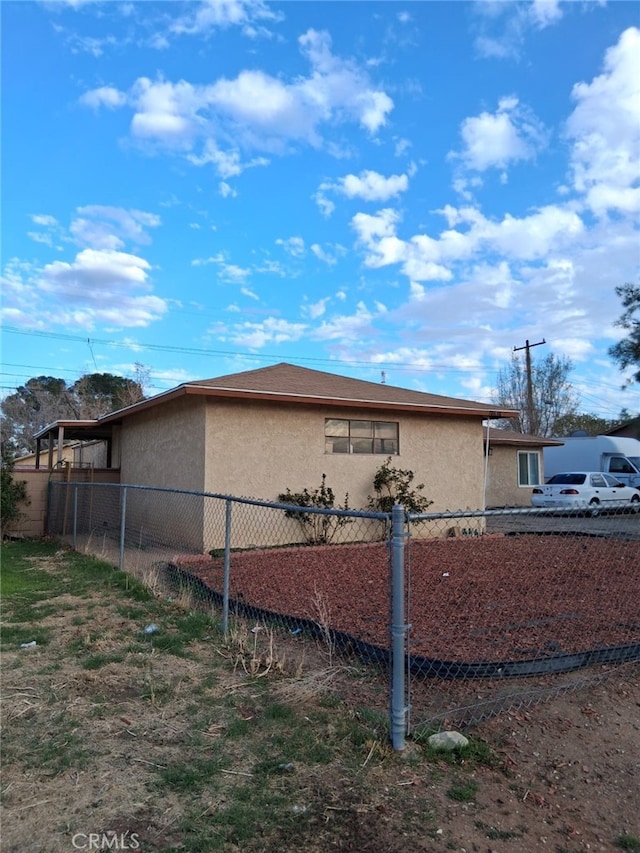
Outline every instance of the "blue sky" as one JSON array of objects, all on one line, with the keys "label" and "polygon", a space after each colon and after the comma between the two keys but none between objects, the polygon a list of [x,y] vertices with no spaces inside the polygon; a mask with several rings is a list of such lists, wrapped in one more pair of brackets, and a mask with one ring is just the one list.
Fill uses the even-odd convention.
[{"label": "blue sky", "polygon": [[224,0],[189,2],[2,2],[2,335],[4,392],[41,373],[72,380],[89,371],[132,375],[137,362],[150,370],[150,394],[179,383],[286,361],[335,373],[449,395],[489,402],[498,370],[508,365],[514,347],[545,340],[532,354],[569,356],[582,410],[613,417],[623,408],[640,411],[638,385],[620,391],[624,378],[606,352],[624,333],[613,324],[622,311],[614,287],[638,278],[640,185],[640,16],[633,2],[263,2]]}]

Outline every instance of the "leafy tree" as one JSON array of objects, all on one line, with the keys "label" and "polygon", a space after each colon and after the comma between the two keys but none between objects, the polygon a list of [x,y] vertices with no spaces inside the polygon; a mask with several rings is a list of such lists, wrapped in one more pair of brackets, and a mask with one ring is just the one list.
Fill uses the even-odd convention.
[{"label": "leafy tree", "polygon": [[0,405],[2,416],[0,431],[4,453],[19,456],[32,451],[35,447],[33,435],[49,423],[61,418],[77,418],[71,389],[67,387],[65,380],[48,376],[39,376],[29,380],[12,394],[7,396]]},{"label": "leafy tree", "polygon": [[594,436],[604,434],[624,420],[623,418],[613,419],[607,419],[592,414],[584,413],[574,413],[562,416],[556,420],[554,430],[554,435],[558,437],[567,437],[576,432],[584,432],[585,434]]},{"label": "leafy tree", "polygon": [[373,510],[381,512],[391,512],[395,503],[403,505],[408,512],[417,513],[424,512],[433,502],[420,494],[425,487],[424,484],[412,485],[415,476],[413,471],[405,469],[399,469],[391,465],[393,457],[389,456],[375,474],[373,483],[375,494],[368,496],[368,507]]},{"label": "leafy tree", "polygon": [[30,379],[0,403],[0,435],[5,452],[18,456],[31,452],[35,449],[34,434],[50,423],[60,419],[89,419],[98,417],[144,399],[143,387],[138,381],[106,373],[94,373],[82,377],[69,387],[64,379],[48,376],[41,376]]},{"label": "leafy tree", "polygon": [[71,388],[71,393],[76,405],[77,418],[96,418],[138,402],[144,398],[143,392],[139,383],[131,379],[107,373],[93,373],[81,377]]},{"label": "leafy tree", "polygon": [[579,397],[574,391],[569,378],[573,365],[570,359],[550,354],[538,362],[532,361],[531,368],[531,405],[529,405],[529,378],[523,360],[513,353],[509,368],[499,371],[497,378],[497,386],[493,401],[497,406],[514,409],[519,412],[518,417],[501,424],[504,428],[525,434],[548,436],[556,434],[556,423],[562,419],[576,415],[579,401]]},{"label": "leafy tree", "polygon": [[617,363],[622,371],[631,366],[635,370],[630,381],[640,382],[640,284],[627,283],[614,289],[616,293],[621,299],[624,311],[614,325],[628,331],[628,336],[611,347],[608,352]]},{"label": "leafy tree", "polygon": [[[338,529],[351,522],[348,517],[292,510],[287,510],[284,515],[299,522],[308,544],[327,544],[332,541]],[[311,507],[323,509],[335,509],[335,496],[333,490],[326,483],[326,474],[322,474],[321,486],[311,491],[305,488],[300,493],[292,493],[288,487],[285,493],[278,494],[278,500],[283,503],[296,505],[302,507]],[[343,506],[336,508],[345,510],[349,509],[348,502],[348,494],[346,494]]]},{"label": "leafy tree", "polygon": [[16,481],[13,475],[13,460],[3,453],[0,463],[0,522],[4,530],[12,522],[18,519],[21,514],[20,507],[23,503],[27,506],[30,502],[27,493],[25,481]]}]

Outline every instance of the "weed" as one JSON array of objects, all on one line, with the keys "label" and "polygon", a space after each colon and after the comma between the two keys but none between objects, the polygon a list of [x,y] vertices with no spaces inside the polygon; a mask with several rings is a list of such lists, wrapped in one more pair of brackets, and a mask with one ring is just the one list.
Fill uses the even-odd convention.
[{"label": "weed", "polygon": [[447,795],[453,800],[466,803],[474,801],[478,788],[478,783],[471,779],[462,780],[455,779],[447,791]]},{"label": "weed", "polygon": [[274,631],[257,624],[251,630],[251,637],[247,636],[249,632],[246,625],[237,624],[227,635],[225,645],[228,656],[233,660],[234,670],[241,668],[248,675],[258,678],[264,677],[270,673],[283,673],[285,669],[285,656],[280,654],[276,647]]},{"label": "weed", "polygon": [[332,666],[335,653],[335,641],[330,627],[331,623],[331,613],[329,604],[325,593],[318,589],[314,583],[314,591],[313,604],[316,615],[316,623],[320,629],[322,638],[324,645],[324,650],[328,660],[328,666]]},{"label": "weed", "polygon": [[513,830],[501,830],[489,825],[482,821],[475,821],[475,826],[479,829],[485,832],[486,837],[490,840],[508,840],[516,838],[521,838],[528,832],[528,828],[525,826],[520,826]]},{"label": "weed", "polygon": [[110,663],[120,663],[124,660],[125,656],[124,654],[116,653],[110,654],[98,654],[92,655],[85,659],[82,663],[83,668],[87,670],[96,670]]},{"label": "weed", "polygon": [[291,707],[276,702],[271,704],[265,709],[264,714],[265,718],[271,721],[291,723],[295,720],[295,712]]},{"label": "weed", "polygon": [[250,730],[250,720],[240,717],[236,717],[231,721],[226,730],[227,737],[232,739],[237,738],[241,738],[247,735]]},{"label": "weed", "polygon": [[214,754],[205,759],[194,759],[189,762],[179,761],[161,769],[160,778],[168,786],[175,791],[188,792],[200,791],[208,785],[213,783],[220,775],[221,756],[214,749]]},{"label": "weed", "polygon": [[71,768],[80,769],[87,766],[90,755],[85,743],[85,739],[80,736],[75,723],[69,720],[66,714],[60,714],[51,721],[47,730],[38,732],[31,737],[25,757],[25,767],[40,768],[46,770],[49,776],[54,777]]},{"label": "weed", "polygon": [[623,834],[617,837],[614,842],[616,846],[623,850],[628,851],[631,853],[640,853],[640,838],[635,835]]}]

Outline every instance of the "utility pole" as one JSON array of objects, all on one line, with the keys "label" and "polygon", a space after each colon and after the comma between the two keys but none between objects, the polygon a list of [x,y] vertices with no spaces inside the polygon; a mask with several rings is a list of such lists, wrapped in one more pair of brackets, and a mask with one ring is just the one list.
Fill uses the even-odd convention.
[{"label": "utility pole", "polygon": [[535,346],[546,344],[546,340],[544,338],[539,342],[532,344],[527,339],[524,346],[512,348],[514,352],[525,350],[527,386],[527,431],[534,434],[538,429],[534,430],[533,417],[534,412],[533,397],[532,367],[530,349]]}]

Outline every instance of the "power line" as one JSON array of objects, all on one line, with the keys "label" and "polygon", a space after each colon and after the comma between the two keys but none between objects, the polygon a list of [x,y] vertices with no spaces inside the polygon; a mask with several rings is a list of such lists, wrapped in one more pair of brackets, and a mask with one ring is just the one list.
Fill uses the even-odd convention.
[{"label": "power line", "polygon": [[[466,374],[486,372],[486,368],[479,365],[474,368],[464,368],[452,367],[445,364],[435,364],[428,367],[421,367],[408,362],[377,362],[353,359],[335,359],[315,357],[288,356],[297,362],[308,362],[328,365],[343,364],[378,369],[384,365],[393,370],[408,370],[420,372],[441,372]],[[266,353],[258,354],[235,351],[206,349],[163,344],[138,344],[137,348],[144,350],[213,357],[240,357],[245,359],[262,361],[271,359],[281,361],[284,356]],[[4,331],[15,334],[86,343],[88,339],[68,334],[31,330],[27,331],[11,327],[4,327]],[[90,343],[111,347],[131,349],[133,345],[125,342],[92,338]]]},{"label": "power line", "polygon": [[[163,352],[204,357],[238,357],[248,360],[258,361],[273,360],[280,361],[285,358],[295,362],[331,366],[341,365],[374,369],[385,369],[397,372],[461,374],[467,375],[485,374],[492,369],[481,365],[463,368],[449,366],[445,363],[422,366],[406,362],[376,362],[353,359],[332,359],[315,357],[287,356],[268,354],[260,354],[223,350],[210,350],[201,348],[162,344],[139,344],[139,349],[154,352]],[[1,331],[13,334],[88,344],[97,370],[92,344],[128,349],[132,349],[132,344],[116,340],[90,339],[75,335],[37,330],[27,330],[5,326]],[[13,364],[5,363],[5,366],[20,367],[30,370],[63,372],[81,375],[83,371],[59,367]],[[597,406],[612,412],[611,403],[581,391],[581,397],[592,400]],[[592,390],[599,388],[621,391],[621,386],[599,381],[597,386],[591,385]],[[632,408],[637,405],[632,399],[622,397],[621,402],[622,407],[626,404]],[[5,372],[0,372],[4,376],[34,378],[24,374],[16,374]],[[150,388],[162,390],[165,386],[151,384]],[[0,386],[5,390],[15,390],[16,386]],[[514,351],[526,349],[527,344],[523,347],[514,347]],[[547,341],[542,341],[528,346],[536,346]]]}]

